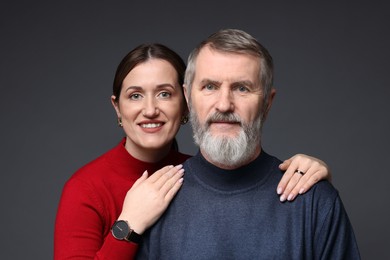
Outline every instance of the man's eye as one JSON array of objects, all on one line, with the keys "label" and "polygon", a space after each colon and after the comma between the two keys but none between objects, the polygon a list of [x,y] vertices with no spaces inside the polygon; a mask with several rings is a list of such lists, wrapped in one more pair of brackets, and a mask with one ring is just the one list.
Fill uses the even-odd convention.
[{"label": "man's eye", "polygon": [[135,94],[131,94],[130,97],[131,100],[139,100],[141,97],[141,95],[137,93],[133,93]]},{"label": "man's eye", "polygon": [[246,86],[240,85],[242,86],[237,86],[236,89],[240,92],[248,92],[249,90]]},{"label": "man's eye", "polygon": [[208,90],[214,90],[215,88],[216,87],[212,84],[206,84],[204,88]]},{"label": "man's eye", "polygon": [[167,92],[161,92],[161,94],[160,92],[158,96],[162,98],[167,98],[171,97],[171,93]]}]

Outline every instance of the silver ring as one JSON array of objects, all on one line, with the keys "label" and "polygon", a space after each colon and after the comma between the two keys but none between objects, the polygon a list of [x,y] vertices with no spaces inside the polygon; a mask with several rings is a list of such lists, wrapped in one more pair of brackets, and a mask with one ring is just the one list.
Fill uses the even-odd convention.
[{"label": "silver ring", "polygon": [[297,170],[296,169],[294,173],[298,173],[302,175],[306,174],[302,171],[298,169]]}]

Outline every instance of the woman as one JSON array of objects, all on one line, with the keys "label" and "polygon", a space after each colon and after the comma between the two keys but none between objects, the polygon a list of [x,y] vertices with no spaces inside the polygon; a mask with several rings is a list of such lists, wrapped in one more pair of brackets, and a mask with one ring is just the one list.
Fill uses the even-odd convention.
[{"label": "woman", "polygon": [[[130,259],[136,254],[138,237],[159,218],[182,185],[184,174],[180,164],[190,157],[177,151],[174,138],[181,124],[187,123],[187,109],[182,88],[185,64],[177,54],[162,44],[140,45],[130,52],[120,63],[116,72],[111,100],[117,114],[119,126],[123,127],[126,137],[114,148],[83,167],[74,174],[65,185],[59,206],[56,221],[54,259],[72,258],[119,259]],[[291,201],[299,193],[305,192],[317,181],[329,175],[326,165],[321,161],[304,155],[297,155],[281,164],[281,170],[287,170],[277,190],[283,202],[287,197]],[[117,219],[126,220],[133,232],[127,239],[134,242],[119,240],[111,232],[111,228]],[[306,174],[299,174],[298,169]],[[123,230],[118,225],[119,231]]]}]

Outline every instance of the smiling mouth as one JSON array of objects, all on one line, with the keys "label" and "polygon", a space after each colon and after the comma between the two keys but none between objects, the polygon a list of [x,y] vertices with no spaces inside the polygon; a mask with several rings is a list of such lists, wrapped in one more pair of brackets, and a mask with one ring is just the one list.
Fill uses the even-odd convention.
[{"label": "smiling mouth", "polygon": [[149,123],[145,124],[141,124],[139,125],[143,128],[149,128],[147,129],[152,128],[157,128],[162,126],[162,123]]}]

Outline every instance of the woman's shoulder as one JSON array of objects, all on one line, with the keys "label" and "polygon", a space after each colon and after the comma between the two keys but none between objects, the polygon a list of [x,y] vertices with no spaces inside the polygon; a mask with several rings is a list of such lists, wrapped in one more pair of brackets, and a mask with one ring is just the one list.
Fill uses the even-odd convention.
[{"label": "woman's shoulder", "polygon": [[93,159],[85,164],[75,171],[68,181],[68,182],[73,180],[84,181],[90,181],[95,179],[99,177],[99,175],[103,175],[109,171],[110,171],[110,160],[115,157],[119,146],[115,146],[115,147],[107,151],[94,159]]}]

